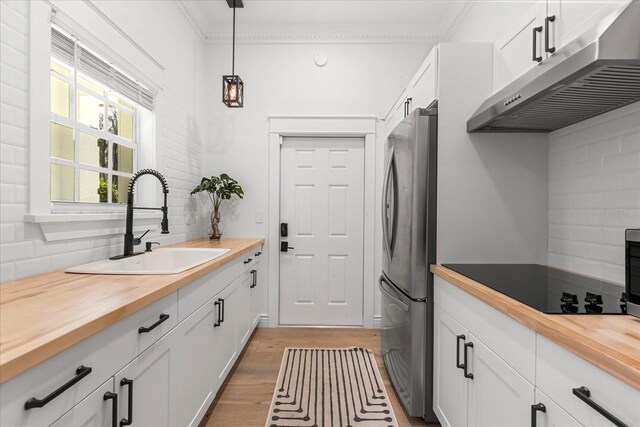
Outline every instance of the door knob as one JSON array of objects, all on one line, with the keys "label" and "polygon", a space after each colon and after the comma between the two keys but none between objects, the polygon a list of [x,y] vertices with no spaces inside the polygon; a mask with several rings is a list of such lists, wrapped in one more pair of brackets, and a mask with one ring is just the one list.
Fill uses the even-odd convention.
[{"label": "door knob", "polygon": [[288,246],[288,242],[287,241],[283,241],[281,242],[281,246],[280,248],[281,252],[288,252],[289,249],[294,249],[294,247],[292,247]]}]

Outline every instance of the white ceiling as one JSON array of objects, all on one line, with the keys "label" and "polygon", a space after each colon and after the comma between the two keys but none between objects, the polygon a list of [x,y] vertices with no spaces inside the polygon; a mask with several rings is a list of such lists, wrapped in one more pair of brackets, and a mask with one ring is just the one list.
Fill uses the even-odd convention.
[{"label": "white ceiling", "polygon": [[[421,36],[428,37],[441,36],[450,28],[469,2],[468,0],[244,0],[244,8],[236,10],[236,30],[239,37],[248,36],[285,35],[348,35],[375,36]],[[192,23],[204,38],[211,40],[228,38],[231,33],[232,11],[228,6],[226,0],[178,0],[179,4]]]}]

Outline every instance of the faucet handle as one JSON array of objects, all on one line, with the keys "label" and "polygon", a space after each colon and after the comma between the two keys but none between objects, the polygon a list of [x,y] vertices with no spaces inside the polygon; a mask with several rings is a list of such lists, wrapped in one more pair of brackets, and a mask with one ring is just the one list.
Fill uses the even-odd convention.
[{"label": "faucet handle", "polygon": [[133,245],[136,246],[141,244],[142,238],[144,238],[144,236],[150,232],[150,229],[147,229],[142,235],[138,237],[134,237],[133,241]]}]

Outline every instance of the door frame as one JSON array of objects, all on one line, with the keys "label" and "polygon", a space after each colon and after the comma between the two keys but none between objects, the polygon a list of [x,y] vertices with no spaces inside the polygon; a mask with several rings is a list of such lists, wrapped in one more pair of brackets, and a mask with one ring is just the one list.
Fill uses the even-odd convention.
[{"label": "door frame", "polygon": [[281,147],[285,137],[355,137],[364,139],[364,202],[363,275],[363,328],[373,328],[374,307],[375,227],[375,193],[376,177],[375,173],[376,159],[376,117],[356,116],[335,117],[331,116],[269,116],[269,162],[268,219],[269,278],[268,303],[269,327],[279,327],[280,257],[279,241],[280,205],[280,175]]}]

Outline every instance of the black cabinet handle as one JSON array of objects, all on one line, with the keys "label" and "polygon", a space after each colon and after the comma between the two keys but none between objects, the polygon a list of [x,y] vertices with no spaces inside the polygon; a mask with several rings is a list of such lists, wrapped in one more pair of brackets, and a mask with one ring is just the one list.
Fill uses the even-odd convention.
[{"label": "black cabinet handle", "polygon": [[471,379],[475,378],[473,374],[468,372],[468,351],[467,353],[468,348],[473,348],[474,346],[472,342],[470,342],[464,344],[464,360],[463,365],[464,377],[467,378]]},{"label": "black cabinet handle", "polygon": [[533,28],[533,49],[532,60],[537,62],[541,62],[543,58],[541,57],[543,56],[537,56],[537,33],[542,32],[543,28],[542,26],[538,26]]},{"label": "black cabinet handle", "polygon": [[261,255],[262,253],[263,252],[258,252],[253,255],[256,257],[257,257]]},{"label": "black cabinet handle", "polygon": [[245,264],[247,264],[251,262],[252,260],[252,258],[249,258],[245,260],[244,263]]},{"label": "black cabinet handle", "polygon": [[26,401],[24,407],[26,411],[33,408],[39,408],[43,407],[60,395],[77,383],[92,372],[92,368],[81,365],[76,370],[76,376],[45,397],[42,399],[38,399],[34,397],[31,398]]},{"label": "black cabinet handle", "polygon": [[460,356],[459,347],[460,341],[464,341],[466,338],[464,334],[460,334],[462,335],[457,335],[456,340],[456,367],[460,369],[465,369],[465,364],[461,364],[460,361]]},{"label": "black cabinet handle", "polygon": [[255,288],[257,285],[257,270],[253,269],[255,270],[251,270],[252,279],[252,283],[250,286],[250,288]]},{"label": "black cabinet handle", "polygon": [[556,49],[555,47],[550,47],[550,40],[549,31],[550,23],[555,21],[556,17],[553,15],[545,18],[545,52],[549,53],[553,53],[557,50]]},{"label": "black cabinet handle", "polygon": [[219,301],[215,301],[214,304],[214,310],[216,306],[217,307],[217,311],[216,316],[217,316],[216,321],[215,321],[213,326],[215,327],[219,327],[221,324],[220,320],[221,314],[221,305]]},{"label": "black cabinet handle", "polygon": [[615,425],[619,427],[628,427],[628,425],[624,423],[590,398],[590,390],[584,386],[572,389],[574,395],[576,396]]},{"label": "black cabinet handle", "polygon": [[118,405],[118,395],[115,393],[110,392],[106,392],[103,397],[104,402],[105,401],[109,400],[113,400],[112,405],[112,427],[118,427],[117,413]]},{"label": "black cabinet handle", "polygon": [[120,386],[128,386],[128,411],[127,418],[122,418],[119,424],[121,427],[124,426],[131,425],[133,420],[132,421],[133,409],[133,380],[128,379],[123,377],[120,382]]},{"label": "black cabinet handle", "polygon": [[218,300],[221,306],[221,315],[219,318],[219,322],[222,323],[224,322],[225,308],[225,300],[221,298],[218,299]]},{"label": "black cabinet handle", "polygon": [[148,327],[139,327],[139,331],[138,329],[139,334],[147,333],[151,331],[170,318],[170,314],[161,313],[159,317],[159,320],[155,322],[155,323]]},{"label": "black cabinet handle", "polygon": [[531,427],[536,427],[537,425],[537,413],[538,411],[542,412],[546,412],[546,407],[543,403],[538,403],[536,404],[531,405]]}]

